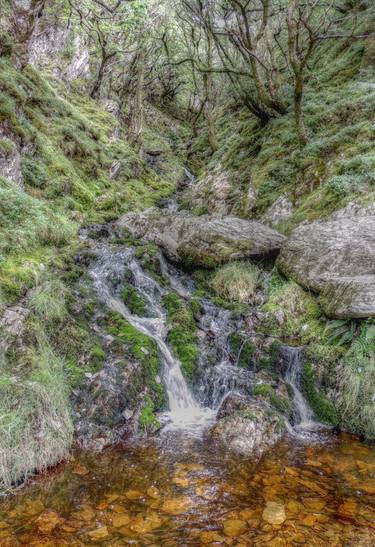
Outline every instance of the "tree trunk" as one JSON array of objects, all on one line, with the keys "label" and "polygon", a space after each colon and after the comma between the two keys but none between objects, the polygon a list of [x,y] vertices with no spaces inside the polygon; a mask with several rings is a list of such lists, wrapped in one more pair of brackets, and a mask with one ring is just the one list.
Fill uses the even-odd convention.
[{"label": "tree trunk", "polygon": [[304,121],[304,117],[302,105],[303,91],[303,74],[300,73],[296,75],[295,84],[295,90],[294,94],[295,102],[294,106],[295,112],[295,117],[297,133],[299,142],[300,148],[303,148],[308,142],[308,138],[306,129]]},{"label": "tree trunk", "polygon": [[133,99],[133,103],[131,115],[130,132],[130,141],[139,153],[141,152],[143,144],[142,139],[144,111],[144,89],[145,67],[145,53],[143,49],[141,49],[138,55],[137,66],[137,77],[135,95]]}]

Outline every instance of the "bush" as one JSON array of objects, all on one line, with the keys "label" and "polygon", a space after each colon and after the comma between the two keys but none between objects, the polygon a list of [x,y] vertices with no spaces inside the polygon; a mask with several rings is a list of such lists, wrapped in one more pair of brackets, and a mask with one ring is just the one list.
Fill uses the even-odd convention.
[{"label": "bush", "polygon": [[216,294],[232,302],[246,303],[250,301],[256,289],[259,280],[260,272],[259,268],[255,265],[243,262],[233,262],[235,263],[228,264],[217,270],[211,282],[214,290]]}]

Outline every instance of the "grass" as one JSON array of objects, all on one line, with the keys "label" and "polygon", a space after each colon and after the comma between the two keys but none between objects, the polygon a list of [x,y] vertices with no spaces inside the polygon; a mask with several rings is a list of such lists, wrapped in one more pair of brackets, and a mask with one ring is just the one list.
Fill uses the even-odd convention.
[{"label": "grass", "polygon": [[146,299],[140,295],[136,289],[130,285],[126,285],[121,292],[121,296],[125,304],[128,308],[132,314],[142,317],[146,313],[147,304]]},{"label": "grass", "polygon": [[70,413],[69,392],[64,370],[64,362],[58,358],[46,343],[42,342],[36,350],[30,356],[31,373],[20,381],[14,370],[8,368],[6,364],[2,362],[0,381],[0,467],[1,487],[7,489],[33,472],[40,471],[66,457],[72,442],[73,427]]},{"label": "grass", "polygon": [[349,430],[362,435],[371,440],[375,440],[375,400],[374,396],[375,376],[375,326],[372,320],[362,322],[361,332],[344,356],[337,378],[337,403],[340,420],[343,426]]},{"label": "grass", "polygon": [[226,265],[216,271],[211,283],[214,290],[217,295],[231,302],[245,303],[249,303],[256,290],[260,275],[260,270],[256,265],[244,262],[235,262]]}]

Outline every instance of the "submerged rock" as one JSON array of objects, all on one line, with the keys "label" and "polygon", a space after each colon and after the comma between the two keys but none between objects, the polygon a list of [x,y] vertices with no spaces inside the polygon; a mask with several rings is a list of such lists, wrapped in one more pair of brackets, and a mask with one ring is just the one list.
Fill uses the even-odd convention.
[{"label": "submerged rock", "polygon": [[342,318],[358,318],[375,316],[375,216],[357,216],[324,222],[315,222],[311,224],[298,226],[284,245],[278,258],[277,265],[283,273],[291,277],[305,288],[322,293],[321,301],[323,309],[328,316]]},{"label": "submerged rock", "polygon": [[285,427],[284,423],[281,417],[264,405],[254,402],[247,398],[234,394],[230,394],[224,401],[218,413],[218,421],[209,432],[209,436],[212,441],[217,442],[222,445],[227,449],[243,456],[259,458],[270,448],[276,444],[283,434]]},{"label": "submerged rock", "polygon": [[150,209],[141,213],[130,213],[121,218],[115,225],[120,232],[130,232],[133,237],[141,238],[159,245],[170,259],[190,265],[213,267],[218,264],[247,257],[267,255],[271,253],[278,252],[285,238],[276,231],[258,222],[244,220],[236,217],[205,215],[198,217],[185,213],[172,213],[155,209]]}]

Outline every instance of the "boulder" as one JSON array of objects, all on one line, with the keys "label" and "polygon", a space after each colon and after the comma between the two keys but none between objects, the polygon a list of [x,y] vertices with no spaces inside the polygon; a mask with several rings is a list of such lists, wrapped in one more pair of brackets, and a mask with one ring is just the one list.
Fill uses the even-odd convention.
[{"label": "boulder", "polygon": [[197,266],[212,267],[222,263],[243,258],[268,255],[277,252],[286,238],[276,231],[258,222],[245,220],[236,217],[205,215],[197,217],[186,213],[173,213],[158,209],[150,209],[141,213],[130,213],[121,218],[116,224],[116,229],[122,234],[129,233],[136,238],[140,238],[159,245],[171,260]]},{"label": "boulder", "polygon": [[329,317],[344,319],[349,317],[354,318],[365,318],[375,315],[375,275],[366,275],[368,276],[346,277],[336,278],[331,280],[326,283],[321,293],[320,302],[325,314]]},{"label": "boulder", "polygon": [[236,453],[242,456],[258,459],[269,449],[279,441],[285,429],[285,425],[283,419],[276,413],[266,406],[235,394],[229,394],[222,404],[218,414],[218,420],[208,433],[210,440],[221,445],[226,449]]},{"label": "boulder", "polygon": [[375,216],[369,215],[358,215],[325,222],[316,222],[297,227],[283,246],[277,261],[277,265],[282,272],[306,288],[322,294],[321,303],[326,314],[331,317],[344,318],[358,318],[375,316]]}]

